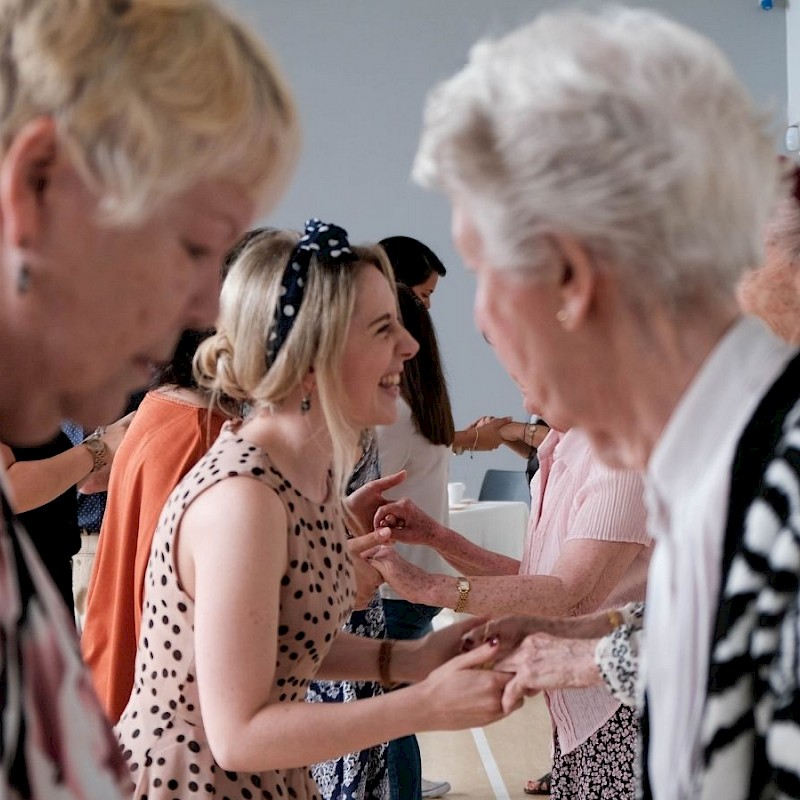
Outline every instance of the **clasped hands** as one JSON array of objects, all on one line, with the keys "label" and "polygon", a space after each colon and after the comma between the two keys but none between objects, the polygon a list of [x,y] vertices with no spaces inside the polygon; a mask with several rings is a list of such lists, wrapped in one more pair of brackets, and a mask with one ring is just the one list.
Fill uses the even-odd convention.
[{"label": "clasped hands", "polygon": [[[503,688],[502,705],[505,714],[518,707],[525,696],[532,696],[543,690],[585,686],[597,682],[593,639],[569,639],[568,621],[542,617],[507,616],[489,621],[474,619],[474,624],[464,630],[460,644],[461,652],[469,652],[489,643],[494,649],[492,657],[480,666],[509,675]],[[372,482],[353,494],[364,528],[373,527],[371,533],[353,540],[357,553],[350,549],[356,560],[366,564],[378,575],[378,583],[385,581],[409,601],[424,602],[424,586],[433,576],[402,558],[393,548],[393,542],[432,545],[438,524],[407,498],[389,502],[383,495],[384,491],[401,483],[406,474],[401,472]]]}]

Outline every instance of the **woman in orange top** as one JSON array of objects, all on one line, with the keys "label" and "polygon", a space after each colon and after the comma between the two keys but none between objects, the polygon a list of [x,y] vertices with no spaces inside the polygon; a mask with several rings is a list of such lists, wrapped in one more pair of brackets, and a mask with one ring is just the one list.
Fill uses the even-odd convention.
[{"label": "woman in orange top", "polygon": [[171,363],[156,376],[157,387],[146,395],[116,456],[109,483],[108,498],[87,598],[86,620],[81,639],[83,656],[91,670],[94,686],[103,707],[112,722],[117,721],[128,700],[133,683],[135,655],[141,620],[144,579],[154,531],[165,502],[176,485],[205,453],[218,434],[227,416],[218,410],[209,411],[204,393],[195,384],[192,375],[192,359],[197,346],[210,332],[186,331],[182,337]]}]

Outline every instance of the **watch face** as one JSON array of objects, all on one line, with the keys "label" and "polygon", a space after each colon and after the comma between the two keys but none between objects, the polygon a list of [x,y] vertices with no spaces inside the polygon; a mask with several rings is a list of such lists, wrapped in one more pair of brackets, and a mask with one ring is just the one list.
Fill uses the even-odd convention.
[{"label": "watch face", "polygon": [[85,439],[83,443],[89,448],[91,452],[95,453],[100,452],[104,450],[104,445],[99,437],[90,437]]}]

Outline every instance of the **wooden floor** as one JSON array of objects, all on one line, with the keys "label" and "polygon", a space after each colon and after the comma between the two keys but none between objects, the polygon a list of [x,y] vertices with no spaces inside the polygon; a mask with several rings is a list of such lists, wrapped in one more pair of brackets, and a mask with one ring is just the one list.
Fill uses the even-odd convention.
[{"label": "wooden floor", "polygon": [[443,732],[418,734],[422,754],[423,774],[428,780],[447,780],[453,787],[446,797],[476,800],[520,800],[526,797],[522,788],[527,779],[539,777],[550,769],[550,720],[542,697],[528,698],[522,708],[508,717],[485,728],[456,732]]}]

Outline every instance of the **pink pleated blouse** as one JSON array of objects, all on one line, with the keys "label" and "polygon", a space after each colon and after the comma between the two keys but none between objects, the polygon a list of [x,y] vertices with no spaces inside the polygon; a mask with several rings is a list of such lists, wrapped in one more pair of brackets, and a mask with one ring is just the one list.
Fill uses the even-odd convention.
[{"label": "pink pleated blouse", "polygon": [[[598,610],[618,608],[630,602],[644,600],[648,565],[653,543],[647,534],[642,474],[635,471],[610,469],[593,454],[588,438],[575,428],[563,433],[552,429],[538,450],[540,468],[531,482],[532,504],[528,533],[520,573],[530,575],[551,573],[567,541],[581,539],[643,544],[645,548],[631,563],[616,586],[601,604]],[[545,692],[561,753],[569,753],[584,742],[615,714],[621,705],[604,686]]]}]

